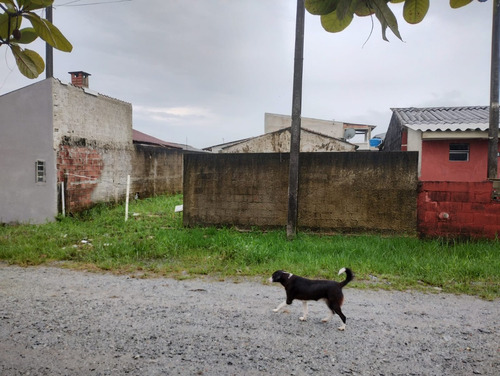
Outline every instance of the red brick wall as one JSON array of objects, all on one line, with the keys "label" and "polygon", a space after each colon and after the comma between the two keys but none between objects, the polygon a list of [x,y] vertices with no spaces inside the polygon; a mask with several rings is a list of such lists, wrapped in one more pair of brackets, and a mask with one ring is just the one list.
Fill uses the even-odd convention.
[{"label": "red brick wall", "polygon": [[58,182],[65,182],[65,203],[67,211],[74,212],[89,207],[93,204],[92,197],[92,193],[97,186],[104,166],[101,156],[98,151],[92,148],[81,146],[60,145],[60,147],[57,159]]},{"label": "red brick wall", "polygon": [[420,182],[419,187],[417,217],[417,229],[420,237],[449,237],[494,238],[500,235],[500,201],[492,199],[494,190],[491,181],[483,182]]}]

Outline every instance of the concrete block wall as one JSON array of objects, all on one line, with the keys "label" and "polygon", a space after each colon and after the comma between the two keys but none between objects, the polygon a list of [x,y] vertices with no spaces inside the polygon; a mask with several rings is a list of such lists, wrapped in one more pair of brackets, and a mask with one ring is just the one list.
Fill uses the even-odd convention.
[{"label": "concrete block wall", "polygon": [[[417,153],[406,153],[347,152],[343,153],[300,153],[299,228],[353,232],[416,233],[417,171]],[[270,227],[285,227],[287,222],[289,154],[242,154],[184,155],[184,226],[206,225],[224,225]]]},{"label": "concrete block wall", "polygon": [[[131,177],[131,195],[144,198],[156,195],[177,193],[182,190],[182,151],[150,146],[134,145],[132,141],[132,105],[82,88],[64,84],[54,81],[53,90],[53,110],[54,148],[57,152],[58,183],[64,182],[66,212],[76,212],[90,207],[101,202],[118,202],[125,199],[127,184],[127,175]],[[59,192],[59,208],[61,208],[61,193]]]},{"label": "concrete block wall", "polygon": [[494,239],[500,235],[500,201],[496,200],[492,182],[486,181],[484,182],[423,182],[419,183],[418,204],[418,232],[421,237],[440,237],[489,238]]},{"label": "concrete block wall", "polygon": [[253,154],[185,154],[184,159],[184,168],[183,197],[184,203],[183,220],[185,226],[208,225],[230,226],[234,225],[247,227],[254,226],[272,227],[286,225],[287,211],[288,173],[288,154],[265,153]]},{"label": "concrete block wall", "polygon": [[167,194],[182,193],[183,156],[184,152],[176,149],[168,149],[154,146],[134,145],[134,151],[131,161],[132,169],[131,173],[132,177],[132,183],[131,192],[140,198],[151,197],[162,194]]},{"label": "concrete block wall", "polygon": [[391,152],[367,152],[350,153],[311,153],[302,159],[299,196],[299,225],[307,228],[318,229],[328,229],[345,232],[366,232],[415,234],[416,229],[417,167],[417,153]]},{"label": "concrete block wall", "polygon": [[[85,139],[77,139],[65,138],[59,149],[57,156],[58,182],[64,182],[65,209],[68,214],[80,211],[102,202],[119,202],[125,200],[126,192],[127,174],[131,177],[130,193],[133,198],[136,194],[140,199],[162,194],[174,194],[182,191],[182,151],[146,146],[136,145],[132,147],[111,149]],[[59,204],[61,208],[61,199]]]},{"label": "concrete block wall", "polygon": [[56,151],[66,137],[94,140],[101,145],[111,148],[126,148],[132,146],[132,104],[95,93],[83,88],[62,84],[55,80],[52,88],[53,106],[54,147]]}]

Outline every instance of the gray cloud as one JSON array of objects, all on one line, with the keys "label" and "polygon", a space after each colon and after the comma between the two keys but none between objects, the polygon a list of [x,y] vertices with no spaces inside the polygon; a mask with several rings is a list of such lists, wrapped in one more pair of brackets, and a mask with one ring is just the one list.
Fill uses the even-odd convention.
[{"label": "gray cloud", "polygon": [[[132,103],[134,107],[134,128],[162,139],[202,147],[264,133],[264,112],[290,114],[296,3],[286,0],[141,0],[104,5],[72,7],[55,0],[54,22],[75,46],[71,55],[55,51],[55,76],[65,82],[69,81],[68,71],[84,70],[92,74],[90,81],[91,88],[104,94]],[[368,40],[372,27],[370,18],[356,19],[348,29],[338,34],[328,34],[321,28],[319,18],[306,14],[303,116],[378,125],[375,134],[386,130],[391,115],[390,108],[407,106],[486,105],[489,100],[489,78],[491,22],[492,4],[475,2],[459,10],[450,9],[447,1],[434,1],[425,20],[420,25],[408,25],[401,20],[400,28],[404,43],[389,33],[390,44],[381,40],[380,27],[375,19],[372,34]],[[15,65],[10,57],[0,64],[0,95],[31,83],[15,70],[8,70]],[[394,12],[400,17],[401,5],[393,5]],[[43,55],[43,45],[39,44],[39,50]]]}]

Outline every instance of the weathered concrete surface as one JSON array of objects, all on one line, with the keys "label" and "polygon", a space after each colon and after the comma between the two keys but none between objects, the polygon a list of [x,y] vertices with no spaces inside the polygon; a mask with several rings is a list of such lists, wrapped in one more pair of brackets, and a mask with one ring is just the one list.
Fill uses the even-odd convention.
[{"label": "weathered concrete surface", "polygon": [[[300,153],[299,228],[306,228],[350,232],[367,231],[416,234],[417,177],[417,153],[346,152],[342,153]],[[289,154],[236,154],[186,155],[184,163],[184,224],[188,226],[205,225],[270,226],[286,226],[287,215]]]},{"label": "weathered concrete surface", "polygon": [[344,313],[347,317],[347,330],[341,333],[335,328],[341,323],[337,316],[326,324],[319,321],[326,314],[326,306],[322,302],[311,303],[308,321],[300,322],[301,304],[296,302],[289,309],[290,313],[275,314],[271,310],[284,300],[284,291],[280,286],[248,281],[237,283],[199,279],[179,281],[165,278],[147,279],[80,272],[44,267],[29,268],[9,267],[0,263],[0,374],[12,376],[21,375],[339,375],[415,375],[466,376],[473,375],[496,376],[500,367],[500,349],[498,339],[500,328],[500,304],[466,296],[345,289]]}]

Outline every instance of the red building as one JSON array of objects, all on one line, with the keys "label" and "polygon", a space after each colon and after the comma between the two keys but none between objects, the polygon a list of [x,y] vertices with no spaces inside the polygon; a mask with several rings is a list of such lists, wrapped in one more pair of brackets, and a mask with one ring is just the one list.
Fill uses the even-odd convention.
[{"label": "red building", "polygon": [[489,238],[494,239],[500,237],[500,179],[488,180],[487,166],[488,150],[489,106],[477,107],[404,108],[394,109],[389,128],[384,141],[384,150],[419,151],[419,187],[417,207],[417,230],[422,237],[444,237]]},{"label": "red building", "polygon": [[447,107],[425,108],[398,108],[392,109],[393,113],[384,144],[384,150],[393,151],[398,150],[419,151],[419,177],[421,181],[445,181],[478,182],[487,180],[488,133],[489,123],[489,106],[476,106],[474,107]]}]

